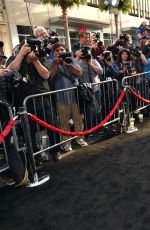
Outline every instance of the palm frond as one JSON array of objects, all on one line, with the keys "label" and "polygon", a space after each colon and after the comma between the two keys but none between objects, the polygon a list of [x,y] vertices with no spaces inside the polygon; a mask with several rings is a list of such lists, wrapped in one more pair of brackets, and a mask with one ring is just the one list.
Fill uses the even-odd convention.
[{"label": "palm frond", "polygon": [[[130,12],[132,8],[132,0],[123,0],[122,4],[118,4],[120,5],[117,7],[119,11],[126,12]],[[104,4],[105,0],[99,0],[98,2],[98,6],[101,11],[106,11],[110,10],[110,7]]]},{"label": "palm frond", "polygon": [[87,0],[40,0],[42,4],[50,4],[54,6],[61,6],[63,9],[64,5],[66,8],[70,8],[74,6],[75,5],[79,6],[87,3]]}]

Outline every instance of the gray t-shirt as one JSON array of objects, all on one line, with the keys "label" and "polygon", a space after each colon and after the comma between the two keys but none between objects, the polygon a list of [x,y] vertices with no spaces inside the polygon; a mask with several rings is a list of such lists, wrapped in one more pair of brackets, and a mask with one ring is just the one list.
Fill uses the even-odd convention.
[{"label": "gray t-shirt", "polygon": [[[51,80],[52,82],[52,88],[53,90],[57,90],[71,88],[75,87],[78,83],[78,76],[73,74],[70,70],[69,67],[65,66],[62,62],[62,64],[59,64],[58,67],[55,77]],[[59,103],[66,104],[71,104],[76,102],[76,97],[75,90],[71,90],[71,89],[69,90],[64,92],[60,92],[56,95],[56,99]],[[71,63],[81,69],[79,64],[73,59],[72,60],[73,62]],[[50,69],[54,61],[50,60],[49,60],[50,64]]]},{"label": "gray t-shirt", "polygon": [[[91,67],[89,67],[86,63],[85,64],[83,60],[79,60],[78,63],[80,66],[82,70],[82,74],[81,81],[84,83],[88,83],[93,81],[91,79],[95,77],[97,75]],[[91,61],[93,65],[100,67],[100,73],[102,70],[101,66],[96,59],[92,59]]]}]

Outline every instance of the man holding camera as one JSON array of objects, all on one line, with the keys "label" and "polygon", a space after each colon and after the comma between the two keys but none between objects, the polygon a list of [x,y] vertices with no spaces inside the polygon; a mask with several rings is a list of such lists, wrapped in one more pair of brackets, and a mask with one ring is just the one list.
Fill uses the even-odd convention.
[{"label": "man holding camera", "polygon": [[48,58],[53,60],[54,56],[53,49],[53,45],[59,41],[59,39],[58,34],[54,31],[50,31],[49,35],[47,31],[44,27],[40,26],[38,26],[34,29],[33,34],[42,41],[45,41],[46,45],[47,52]]},{"label": "man holding camera", "polygon": [[[63,89],[72,88],[78,84],[78,78],[81,77],[82,73],[80,66],[77,63],[71,56],[71,54],[67,52],[65,52],[65,47],[63,43],[57,42],[59,43],[57,43],[53,45],[54,55],[54,60],[50,62],[50,76],[51,82],[53,86],[53,90],[59,90]],[[58,106],[58,111],[60,122],[61,129],[70,131],[68,123],[70,119],[73,119],[74,125],[74,130],[77,131],[82,131],[82,117],[80,114],[77,103],[76,98],[76,93],[74,89],[72,90],[65,91],[59,92],[56,96],[56,103]],[[67,143],[63,145],[62,149],[66,152],[72,150],[71,142],[67,142]],[[87,143],[81,138],[77,138],[76,141],[81,147],[87,145]],[[63,140],[67,140],[68,137],[63,136]]]},{"label": "man holding camera", "polygon": [[[18,102],[18,106],[22,106],[23,101],[25,97],[33,94],[37,94],[47,92],[49,91],[49,87],[48,80],[50,72],[49,64],[47,59],[46,56],[39,57],[35,49],[33,51],[29,45],[25,43],[20,48],[20,50],[16,57],[14,56],[10,59],[12,59],[11,62],[8,67],[11,69],[15,69],[19,71],[19,72],[25,80],[27,82],[21,81],[17,93],[19,101]],[[48,97],[43,97],[43,102],[40,98],[36,98],[35,101],[37,115],[40,119],[44,119],[43,108],[44,108],[45,115],[46,121],[47,123],[52,124],[52,123],[56,125],[56,119],[54,118],[54,114],[53,107]],[[35,122],[31,122],[30,124],[33,149],[34,152],[38,151],[36,141],[36,136],[37,128]],[[54,135],[54,133],[50,130],[48,130],[48,134],[50,141],[51,145],[53,145],[60,142],[60,139],[59,134]],[[59,150],[60,150],[59,146],[54,148],[53,148],[51,152],[54,160],[59,160],[61,157]],[[28,112],[33,113],[34,113],[34,107],[32,103],[29,103],[29,106],[27,103],[28,108]]]},{"label": "man holding camera", "polygon": [[97,60],[92,57],[91,48],[90,46],[81,46],[80,50],[77,52],[76,53],[76,59],[82,70],[82,76],[79,80],[83,83],[97,83],[93,88],[94,95],[93,96],[95,99],[95,104],[94,102],[86,105],[82,102],[81,103],[82,106],[79,107],[81,107],[83,111],[80,111],[84,114],[85,120],[84,119],[85,125],[85,129],[89,129],[93,127],[97,124],[96,121],[101,119],[96,119],[96,117],[100,112],[100,106],[101,102],[100,95],[100,88],[98,83],[100,83],[100,76],[103,72],[103,70],[101,66],[98,62]]},{"label": "man holding camera", "polygon": [[79,42],[74,44],[73,43],[72,50],[72,51],[75,57],[76,57],[77,53],[80,49],[81,46],[88,45],[90,44],[90,33],[86,32],[80,32],[79,35]]},{"label": "man holding camera", "polygon": [[150,31],[150,27],[148,26],[146,21],[143,21],[139,27],[138,29],[137,27],[136,34],[136,41],[137,45],[139,45],[141,40],[143,39],[147,39],[149,37],[148,34]]}]

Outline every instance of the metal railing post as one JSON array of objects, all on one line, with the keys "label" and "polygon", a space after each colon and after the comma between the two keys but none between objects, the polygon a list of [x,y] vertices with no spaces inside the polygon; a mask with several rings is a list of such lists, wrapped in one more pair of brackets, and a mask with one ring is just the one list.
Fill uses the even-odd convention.
[{"label": "metal railing post", "polygon": [[34,187],[42,184],[49,180],[50,176],[48,175],[43,175],[40,179],[37,172],[34,158],[33,154],[33,150],[31,138],[30,129],[28,118],[28,114],[27,113],[24,109],[24,107],[20,107],[19,110],[19,114],[21,121],[22,128],[23,130],[24,137],[27,149],[26,154],[28,167],[29,173],[29,178],[31,182],[31,184],[27,187]]}]

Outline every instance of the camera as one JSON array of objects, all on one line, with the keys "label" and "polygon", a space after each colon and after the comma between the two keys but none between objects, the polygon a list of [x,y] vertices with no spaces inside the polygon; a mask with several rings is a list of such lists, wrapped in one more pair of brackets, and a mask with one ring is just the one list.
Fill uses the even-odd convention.
[{"label": "camera", "polygon": [[109,62],[111,62],[111,52],[109,51],[104,51],[102,54],[102,56],[105,58],[103,59]]},{"label": "camera", "polygon": [[58,33],[57,33],[54,31],[50,31],[49,34],[48,40],[47,38],[45,41],[47,44],[47,46],[50,42],[50,44],[54,44],[58,42],[59,42],[59,40],[58,35],[59,37]]},{"label": "camera", "polygon": [[119,36],[119,39],[116,43],[117,46],[121,46],[125,45],[125,43],[129,41],[129,35],[125,34],[123,34]]},{"label": "camera", "polygon": [[129,62],[121,63],[121,68],[122,70],[125,66],[126,67],[126,71],[127,75],[130,75],[134,73],[135,71],[135,69],[133,65],[132,67],[132,62],[131,61],[127,61]]},{"label": "camera", "polygon": [[45,46],[44,42],[35,36],[33,35],[29,36],[27,38],[27,44],[31,47],[31,51],[34,51],[37,56],[39,57],[44,55],[45,53],[45,51],[44,47],[45,49],[44,45]]},{"label": "camera", "polygon": [[70,52],[65,52],[61,54],[60,57],[62,60],[63,61],[67,63],[67,64],[71,64],[73,61],[72,60],[72,56]]},{"label": "camera", "polygon": [[150,27],[147,25],[146,25],[142,27],[143,31],[150,31]]},{"label": "camera", "polygon": [[10,88],[13,87],[18,87],[19,83],[20,85],[21,78],[22,78],[20,74],[17,70],[14,69],[8,72],[4,75],[4,78],[6,82],[8,87]]},{"label": "camera", "polygon": [[85,46],[81,46],[82,55],[82,59],[88,60],[91,59],[92,55],[91,54],[90,46],[84,45]]},{"label": "camera", "polygon": [[133,46],[131,50],[131,54],[136,57],[139,58],[141,55],[141,51],[139,47],[137,46]]},{"label": "camera", "polygon": [[15,98],[16,88],[18,89],[20,85],[22,77],[18,72],[18,71],[14,69],[8,72],[4,75],[1,77],[0,78],[0,100],[5,101],[7,101],[11,106],[15,106],[16,100],[15,102],[16,96]]},{"label": "camera", "polygon": [[54,31],[50,31],[49,36],[49,37],[43,40],[40,39],[33,35],[27,37],[27,44],[31,47],[31,51],[34,51],[37,56],[39,57],[43,57],[47,54],[51,52],[50,51],[47,47],[49,43],[52,44],[54,44],[58,42],[59,40],[58,35],[59,34]]},{"label": "camera", "polygon": [[100,42],[100,33],[98,32],[92,32],[93,35],[95,35],[95,37],[94,41],[99,42]]}]

